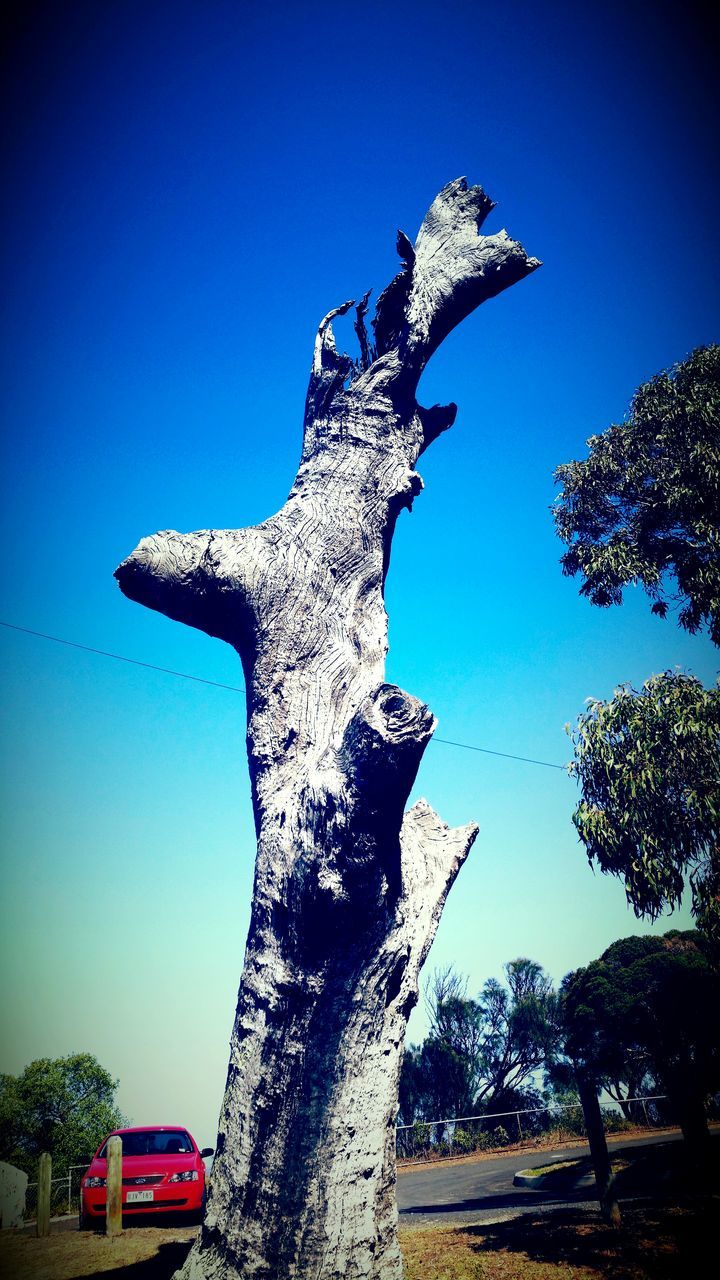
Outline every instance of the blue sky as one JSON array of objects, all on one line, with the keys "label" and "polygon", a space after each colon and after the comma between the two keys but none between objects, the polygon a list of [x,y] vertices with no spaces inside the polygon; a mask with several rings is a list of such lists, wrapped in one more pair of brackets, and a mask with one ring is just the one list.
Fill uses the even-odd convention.
[{"label": "blue sky", "polygon": [[[711,683],[719,664],[710,642],[650,616],[646,599],[631,590],[622,609],[594,610],[561,575],[550,513],[555,465],[585,454],[585,438],[623,416],[636,384],[717,336],[717,195],[710,176],[717,106],[708,45],[693,6],[591,5],[345,4],[111,3],[26,7],[10,42],[5,167],[10,195],[3,226],[3,618],[9,622],[235,686],[242,676],[230,648],[124,600],[111,572],[143,536],[163,528],[237,527],[264,519],[284,502],[299,457],[302,411],[315,327],[326,310],[372,286],[375,297],[396,269],[395,229],[413,235],[438,188],[463,173],[499,202],[485,229],[508,228],[544,268],[466,320],[434,358],[420,388],[423,402],[456,400],[459,420],[419,464],[427,488],[397,528],[387,595],[390,624],[389,678],[428,702],[440,720],[438,736],[563,764],[570,751],[562,726],[620,682],[679,665]],[[120,1102],[135,1122],[188,1123],[201,1143],[213,1143],[248,918],[254,848],[244,747],[243,697],[0,629],[5,689],[3,1070],[15,1072],[34,1057],[89,1049],[121,1080]],[[560,771],[431,743],[416,786],[450,823],[477,819],[482,833],[449,901],[428,966],[456,962],[475,990],[513,956],[531,955],[558,980],[620,936],[644,929],[626,908],[622,885],[591,873],[570,824],[576,789]],[[338,341],[352,346],[351,321],[337,324]],[[690,923],[686,912],[657,926]],[[410,1035],[424,1034],[420,1010]]]}]

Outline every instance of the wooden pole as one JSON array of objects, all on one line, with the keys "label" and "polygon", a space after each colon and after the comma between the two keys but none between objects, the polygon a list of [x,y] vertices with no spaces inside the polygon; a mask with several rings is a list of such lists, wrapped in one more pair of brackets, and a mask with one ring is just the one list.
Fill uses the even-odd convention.
[{"label": "wooden pole", "polygon": [[50,1234],[50,1207],[52,1168],[52,1161],[49,1153],[44,1152],[39,1156],[36,1228],[36,1233],[39,1238]]},{"label": "wooden pole", "polygon": [[113,1236],[121,1234],[122,1230],[122,1140],[118,1135],[108,1138],[107,1149],[107,1175],[106,1235]]}]

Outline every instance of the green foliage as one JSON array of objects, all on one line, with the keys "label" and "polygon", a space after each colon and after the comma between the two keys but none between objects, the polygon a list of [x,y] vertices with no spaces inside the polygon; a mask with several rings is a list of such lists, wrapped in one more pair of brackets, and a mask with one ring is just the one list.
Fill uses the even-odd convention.
[{"label": "green foliage", "polygon": [[519,1091],[532,1073],[544,1065],[557,1039],[557,998],[549,978],[538,964],[523,957],[505,965],[505,983],[490,978],[475,1001],[466,996],[467,981],[450,967],[434,976],[428,1007],[431,1030],[423,1045],[406,1051],[400,1082],[400,1121],[411,1124],[415,1118],[432,1119],[472,1114],[480,1111],[509,1110],[528,1105]]},{"label": "green foliage", "polygon": [[411,1139],[411,1148],[415,1153],[419,1153],[429,1149],[432,1144],[433,1132],[430,1126],[417,1122],[413,1125]]},{"label": "green foliage", "polygon": [[551,981],[538,964],[526,958],[520,958],[505,965],[506,985],[489,978],[479,995],[485,1031],[481,1052],[482,1086],[478,1093],[479,1099],[494,1107],[500,1103],[502,1096],[517,1089],[552,1056],[557,1036],[557,999]]},{"label": "green foliage", "polygon": [[673,1101],[676,1120],[701,1111],[703,1101],[720,1088],[720,977],[710,962],[707,942],[698,931],[671,931],[662,937],[633,937],[615,942],[597,961],[566,976],[561,988],[565,1053],[576,1069],[598,1089],[621,1080],[650,1078],[658,1091],[668,1093]]},{"label": "green foliage", "polygon": [[453,1143],[454,1153],[459,1154],[471,1153],[478,1150],[488,1149],[491,1144],[489,1136],[482,1131],[475,1131],[458,1126],[453,1133]]},{"label": "green foliage", "polygon": [[499,1125],[491,1131],[491,1143],[494,1148],[500,1148],[509,1145],[511,1140],[508,1132],[504,1126]]},{"label": "green foliage", "polygon": [[39,1154],[47,1150],[53,1157],[53,1176],[62,1175],[70,1165],[89,1159],[108,1131],[128,1123],[115,1104],[114,1096],[118,1084],[91,1054],[81,1053],[54,1060],[40,1059],[29,1064],[18,1077],[4,1075],[0,1077],[0,1158],[26,1171],[31,1177],[35,1176]]},{"label": "green foliage", "polygon": [[649,1064],[647,1055],[635,1041],[630,1016],[635,994],[631,977],[632,965],[615,964],[610,948],[599,960],[568,975],[561,986],[565,1035],[565,1052],[573,1064],[599,1089],[626,1082],[633,1073],[641,1079],[647,1074]]},{"label": "green foliage", "polygon": [[720,945],[720,686],[707,691],[693,676],[669,672],[651,677],[638,692],[628,685],[619,687],[610,701],[592,700],[571,734],[575,757],[568,770],[579,782],[583,794],[572,818],[590,862],[624,880],[627,896],[637,916],[657,918],[664,908],[678,905],[688,876],[692,893],[692,908],[698,924]]},{"label": "green foliage", "polygon": [[605,1134],[613,1134],[625,1132],[633,1128],[633,1124],[620,1113],[614,1109],[609,1107],[601,1107],[601,1113]]},{"label": "green foliage", "polygon": [[720,346],[712,345],[695,350],[683,363],[643,384],[635,393],[627,421],[589,439],[588,459],[559,466],[554,477],[564,487],[553,508],[557,532],[568,547],[561,560],[564,574],[584,576],[580,592],[600,607],[621,603],[624,586],[639,583],[651,598],[653,612],[665,617],[675,585],[680,624],[693,634],[706,624],[715,644],[720,644]]},{"label": "green foliage", "polygon": [[472,1093],[470,1087],[470,1068],[465,1058],[447,1041],[430,1035],[421,1046],[412,1046],[405,1052],[400,1084],[399,1113],[402,1122],[411,1123],[417,1116],[423,1119],[443,1119],[468,1113],[472,1105]]}]

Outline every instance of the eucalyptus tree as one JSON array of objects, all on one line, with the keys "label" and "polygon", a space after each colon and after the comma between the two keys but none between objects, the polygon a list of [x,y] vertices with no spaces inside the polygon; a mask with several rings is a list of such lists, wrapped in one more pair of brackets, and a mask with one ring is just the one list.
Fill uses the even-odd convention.
[{"label": "eucalyptus tree", "polygon": [[562,464],[554,474],[563,489],[555,504],[555,528],[568,547],[561,559],[564,574],[582,576],[580,592],[600,607],[620,603],[625,585],[640,584],[652,601],[652,612],[665,618],[671,604],[678,604],[678,623],[693,634],[706,625],[715,644],[720,644],[720,346],[713,344],[694,350],[685,361],[643,383],[634,394],[627,419],[590,438],[588,459]]},{"label": "eucalyptus tree", "polygon": [[[415,395],[426,362],[451,330],[475,308],[532,272],[540,264],[505,233],[478,234],[493,204],[481,188],[458,179],[438,193],[414,242],[398,233],[401,269],[380,295],[369,331],[367,293],[354,309],[360,356],[354,360],[337,350],[332,322],[352,309],[351,300],[328,312],[317,331],[305,409],[302,457],[289,497],[280,511],[255,527],[182,533],[167,530],[145,539],[115,573],[126,596],[233,645],[243,662],[247,692],[247,747],[258,844],[253,904],[205,1224],[182,1273],[189,1279],[311,1277],[315,1280],[400,1277],[402,1268],[396,1233],[394,1133],[399,1067],[407,1018],[417,998],[418,975],[451,885],[477,834],[475,824],[449,829],[424,799],[402,814],[436,719],[424,703],[384,680],[388,628],[383,593],[395,523],[424,487],[415,466],[421,454],[456,418],[455,404],[421,407]],[[414,590],[423,590],[420,566]]]},{"label": "eucalyptus tree", "polygon": [[558,1037],[558,1004],[551,980],[538,963],[522,957],[503,965],[504,982],[492,977],[485,982],[476,1000],[467,996],[467,979],[451,965],[434,973],[428,985],[426,1004],[431,1031],[422,1045],[406,1051],[400,1085],[404,1119],[428,1119],[504,1108],[513,1109],[519,1095],[531,1085],[536,1072],[549,1066],[556,1052]]},{"label": "eucalyptus tree", "polygon": [[[555,473],[563,488],[554,508],[557,531],[568,547],[561,560],[564,573],[583,577],[581,593],[601,607],[621,602],[624,585],[641,584],[652,601],[652,611],[665,618],[671,603],[679,605],[678,624],[694,634],[707,625],[712,642],[720,645],[720,345],[695,349],[685,361],[647,381],[636,390],[627,420],[590,439],[588,459],[563,465]],[[572,819],[591,863],[624,879],[627,897],[637,915],[656,919],[663,909],[676,907],[688,882],[696,921],[720,949],[720,688],[705,689],[696,678],[676,671],[652,675],[639,690],[623,683],[607,701],[593,699],[570,731],[575,751],[569,772],[579,781],[582,795]]]},{"label": "eucalyptus tree", "polygon": [[557,1037],[557,999],[550,979],[539,964],[522,956],[504,965],[505,983],[490,978],[483,986],[479,999],[485,1031],[481,1059],[481,1083],[477,1099],[487,1105],[498,1106],[502,1097],[513,1093],[525,1085],[540,1068],[547,1066],[554,1054]]},{"label": "eucalyptus tree", "polygon": [[637,691],[629,685],[619,686],[610,700],[591,700],[571,733],[575,753],[569,771],[578,781],[582,793],[572,819],[592,865],[623,879],[628,900],[638,917],[657,918],[664,909],[678,907],[687,881],[690,885],[692,913],[720,953],[720,686],[706,690],[697,678],[676,671],[654,675]]},{"label": "eucalyptus tree", "polygon": [[588,1080],[596,1091],[624,1081],[633,1088],[647,1076],[654,1090],[668,1093],[673,1118],[679,1122],[689,1147],[695,1151],[707,1144],[708,1130],[704,1104],[720,1087],[720,977],[713,963],[712,948],[701,931],[671,931],[662,936],[630,937],[616,941],[596,960],[567,976],[562,985],[564,1051],[574,1067],[580,1085]]}]

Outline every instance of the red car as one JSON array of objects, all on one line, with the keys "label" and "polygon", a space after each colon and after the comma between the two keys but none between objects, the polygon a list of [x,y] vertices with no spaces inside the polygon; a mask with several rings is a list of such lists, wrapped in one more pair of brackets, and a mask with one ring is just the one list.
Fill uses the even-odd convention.
[{"label": "red car", "polygon": [[178,1126],[120,1128],[108,1136],[99,1148],[81,1181],[80,1200],[80,1228],[85,1229],[97,1224],[105,1217],[106,1205],[107,1142],[109,1137],[118,1136],[122,1141],[122,1214],[167,1212],[185,1214],[199,1220],[204,1208],[206,1176],[204,1158],[213,1155],[213,1148],[205,1148],[201,1151],[187,1130]]}]

